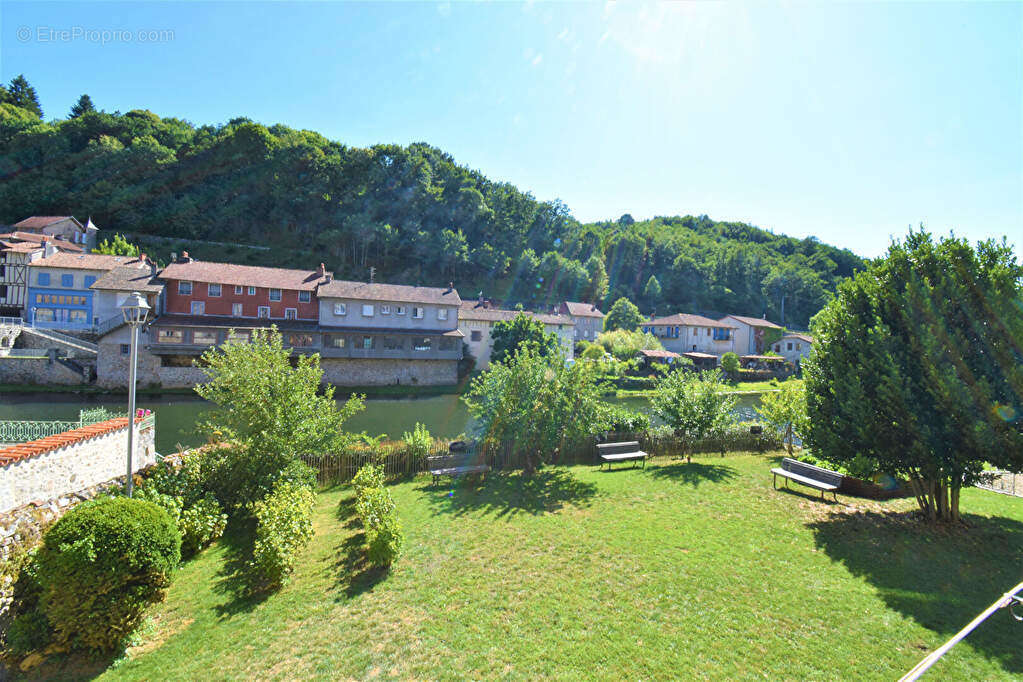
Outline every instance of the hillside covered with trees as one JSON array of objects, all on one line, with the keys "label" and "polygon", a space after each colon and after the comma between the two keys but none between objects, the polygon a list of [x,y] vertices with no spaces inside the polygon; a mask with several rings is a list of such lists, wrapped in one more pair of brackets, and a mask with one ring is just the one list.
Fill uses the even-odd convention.
[{"label": "hillside covered with trees", "polygon": [[201,259],[223,258],[243,263],[312,267],[323,261],[341,278],[364,279],[373,266],[378,280],[425,284],[453,281],[466,298],[482,290],[490,298],[536,307],[566,299],[608,304],[622,295],[634,300],[644,313],[709,312],[764,315],[780,322],[783,296],[786,325],[801,327],[824,305],[840,280],[864,266],[861,257],[810,238],[793,239],[741,223],[719,222],[702,215],[635,221],[629,216],[593,224],[578,223],[561,201],[542,201],[508,183],[495,182],[426,143],[352,148],[313,132],[237,118],[223,125],[197,125],[141,110],[107,113],[97,109],[85,94],[63,118],[43,121],[35,90],[20,76],[0,91],[0,223],[8,224],[31,215],[89,215],[102,229],[124,233],[165,255],[183,238],[271,247],[260,251],[233,246],[215,254],[185,246]]}]

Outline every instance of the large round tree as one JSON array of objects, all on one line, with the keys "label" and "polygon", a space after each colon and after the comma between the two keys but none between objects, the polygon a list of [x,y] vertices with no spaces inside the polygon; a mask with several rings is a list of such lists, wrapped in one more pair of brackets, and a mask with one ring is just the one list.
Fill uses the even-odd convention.
[{"label": "large round tree", "polygon": [[1023,471],[1023,271],[1006,242],[983,241],[974,248],[964,240],[952,237],[934,241],[927,232],[911,232],[904,242],[892,244],[886,256],[838,287],[838,294],[813,321],[814,353],[805,365],[808,423],[806,441],[821,457],[843,464],[861,455],[875,459],[881,469],[908,478],[922,510],[931,520],[958,521],[960,488],[974,484],[986,463],[1013,471]]}]

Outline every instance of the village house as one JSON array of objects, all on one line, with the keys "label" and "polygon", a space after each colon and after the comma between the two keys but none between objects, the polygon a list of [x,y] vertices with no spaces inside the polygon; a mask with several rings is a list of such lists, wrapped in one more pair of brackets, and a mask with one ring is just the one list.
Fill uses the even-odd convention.
[{"label": "village house", "polygon": [[595,304],[565,301],[561,303],[559,310],[560,314],[568,316],[574,324],[574,337],[575,341],[587,340],[592,342],[603,330],[604,313],[599,310]]},{"label": "village house", "polygon": [[[337,385],[455,384],[462,351],[457,312],[460,300],[454,288],[436,288],[338,281],[321,264],[316,271],[259,267],[197,261],[185,254],[158,274],[163,286],[162,304],[144,336],[139,361],[139,383],[171,387],[188,387],[204,380],[206,375],[194,365],[195,359],[211,346],[249,340],[253,330],[277,326],[285,345],[298,354],[320,353],[324,381]],[[100,338],[99,382],[105,385],[124,385],[126,378],[114,356],[123,351],[122,328]]]},{"label": "village house", "polygon": [[92,331],[107,320],[101,319],[94,308],[95,291],[91,287],[99,278],[109,271],[122,266],[133,266],[139,268],[149,268],[139,258],[130,256],[118,256],[58,251],[52,242],[47,242],[42,256],[28,263],[28,284],[25,317],[30,324],[42,328],[77,331]]},{"label": "village house", "polygon": [[40,234],[23,232],[0,233],[0,316],[11,317],[24,317],[27,298],[29,263],[43,256],[48,241],[55,250],[82,253],[83,247],[64,241],[52,240],[48,237]]},{"label": "village house", "polygon": [[36,234],[49,237],[57,241],[62,241],[81,246],[86,252],[91,251],[95,248],[98,229],[89,218],[85,226],[72,216],[33,216],[15,223],[13,227],[15,231]]},{"label": "village house", "polygon": [[679,313],[669,316],[651,319],[643,324],[642,330],[657,337],[665,349],[681,354],[692,353],[700,353],[719,357],[725,353],[735,351],[735,331],[739,328],[737,324],[724,320],[716,321],[700,315]]},{"label": "village house", "polygon": [[809,356],[813,343],[813,339],[810,335],[802,333],[788,333],[783,336],[776,342],[772,345],[772,350],[780,355],[787,361],[792,363],[798,367],[803,359]]},{"label": "village house", "polygon": [[499,321],[510,321],[520,314],[525,314],[543,323],[545,332],[555,334],[567,359],[574,358],[574,344],[578,336],[575,330],[575,323],[571,316],[554,314],[541,314],[525,311],[509,310],[496,308],[488,301],[481,298],[476,301],[463,301],[459,313],[459,328],[465,336],[469,351],[475,359],[475,369],[484,369],[489,366],[493,347],[492,332],[494,324]]},{"label": "village house", "polygon": [[734,352],[741,356],[748,355],[761,355],[768,349],[765,337],[770,330],[777,330],[777,332],[784,332],[784,328],[764,318],[760,318],[732,315],[722,317],[721,322],[729,323],[734,325]]}]

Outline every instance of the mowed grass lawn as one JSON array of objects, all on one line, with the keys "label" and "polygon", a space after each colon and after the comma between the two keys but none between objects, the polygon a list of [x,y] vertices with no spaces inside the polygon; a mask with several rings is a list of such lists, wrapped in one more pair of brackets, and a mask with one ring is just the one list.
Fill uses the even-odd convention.
[{"label": "mowed grass lawn", "polygon": [[[433,486],[426,476],[391,486],[407,536],[407,551],[389,575],[366,570],[348,488],[329,489],[318,496],[314,536],[287,588],[261,601],[240,597],[231,571],[240,559],[230,536],[178,570],[166,602],[156,607],[144,642],[112,666],[88,669],[77,664],[37,671],[65,678],[72,670],[102,679],[511,678],[681,678],[896,679],[1023,577],[1023,500],[977,490],[965,491],[962,502],[970,529],[951,532],[929,529],[908,518],[912,500],[879,503],[840,497],[840,504],[823,504],[811,495],[773,490],[768,472],[776,458],[753,455],[697,458],[691,465],[662,457],[644,468],[601,473],[594,467],[548,468],[530,481],[517,474],[494,475],[481,486]],[[938,664],[933,679],[999,679],[1023,675],[1023,626],[1001,611]]]}]

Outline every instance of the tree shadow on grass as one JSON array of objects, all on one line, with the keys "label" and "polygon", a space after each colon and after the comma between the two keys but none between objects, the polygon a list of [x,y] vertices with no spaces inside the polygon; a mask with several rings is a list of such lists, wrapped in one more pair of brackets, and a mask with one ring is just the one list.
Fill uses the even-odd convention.
[{"label": "tree shadow on grass", "polygon": [[215,607],[217,614],[222,620],[237,614],[251,611],[268,597],[269,593],[250,594],[245,568],[247,562],[251,559],[256,527],[254,519],[231,519],[219,543],[225,549],[225,561],[217,575],[217,579],[213,586],[213,592],[229,596],[228,601]]},{"label": "tree shadow on grass", "polygon": [[[808,525],[814,532],[817,546],[831,558],[873,585],[887,605],[944,638],[949,638],[1021,579],[1020,567],[1023,562],[1023,522],[1000,517],[963,516],[967,527],[956,528],[932,527],[915,513],[893,513],[859,512],[833,515],[828,518]],[[1006,671],[1015,674],[1023,673],[1023,650],[1019,646],[1023,633],[1023,624],[1012,620],[1006,608],[994,614],[965,640],[971,647],[999,663]]]},{"label": "tree shadow on grass", "polygon": [[427,499],[434,512],[459,516],[469,513],[480,512],[502,518],[509,518],[520,513],[535,515],[554,512],[566,505],[586,506],[597,493],[596,485],[578,480],[569,469],[558,467],[547,467],[536,472],[529,478],[520,472],[502,473],[491,473],[478,485],[468,486],[455,482],[445,481],[423,485],[418,489],[428,494]]},{"label": "tree shadow on grass", "polygon": [[695,462],[677,462],[649,467],[645,469],[649,476],[657,478],[674,480],[682,484],[697,487],[703,482],[718,483],[734,479],[738,474],[737,470],[730,466],[723,464],[708,464]]},{"label": "tree shadow on grass", "polygon": [[[351,598],[370,590],[377,584],[386,578],[390,568],[371,565],[367,556],[366,535],[360,530],[344,540],[337,548],[334,570],[338,577],[338,585],[347,597]],[[355,511],[355,496],[351,495],[340,499],[336,512],[336,518],[343,523],[345,528],[351,530],[362,529],[362,523]]]}]

